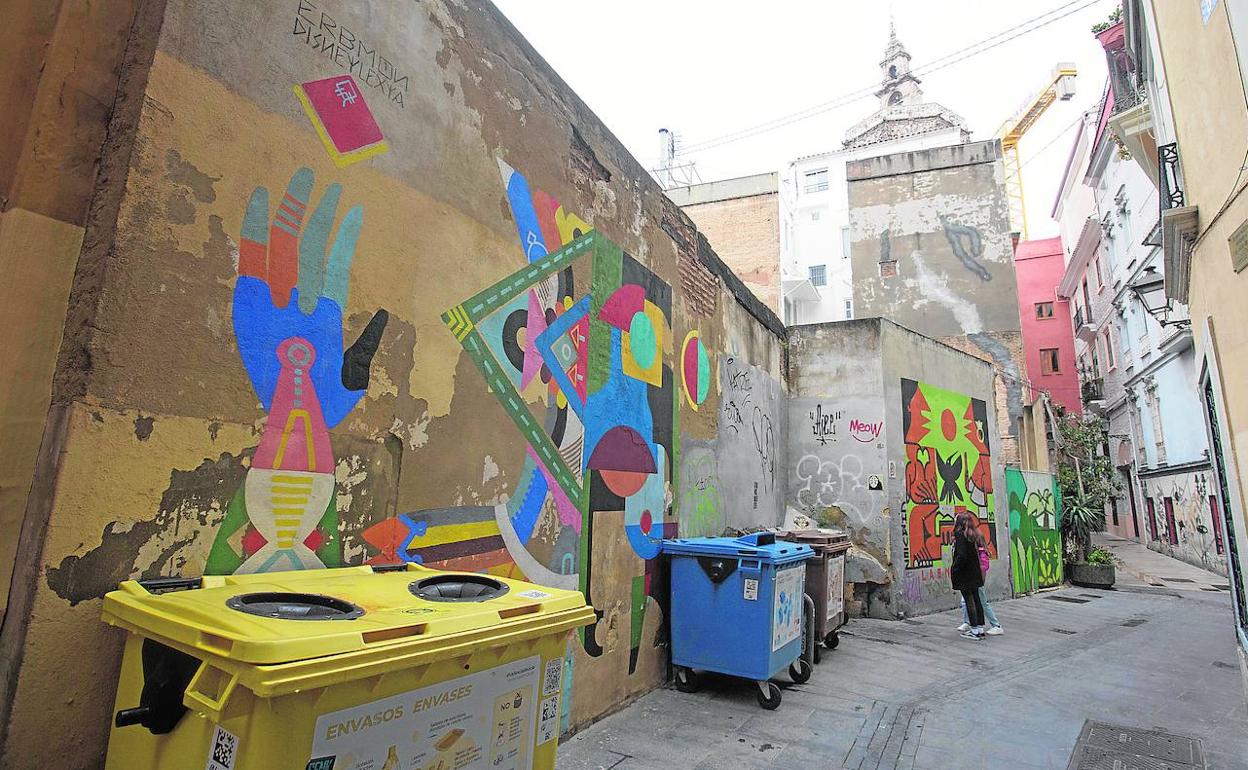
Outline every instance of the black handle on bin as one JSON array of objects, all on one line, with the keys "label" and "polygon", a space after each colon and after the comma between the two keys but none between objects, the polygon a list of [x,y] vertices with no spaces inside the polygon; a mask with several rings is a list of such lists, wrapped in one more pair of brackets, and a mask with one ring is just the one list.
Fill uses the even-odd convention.
[{"label": "black handle on bin", "polygon": [[125,709],[117,712],[115,716],[115,726],[119,728],[143,723],[145,719],[148,719],[152,712],[151,707],[139,706],[141,707]]},{"label": "black handle on bin", "polygon": [[372,569],[374,573],[386,573],[407,571],[407,565],[404,563],[395,564],[373,565]]},{"label": "black handle on bin", "polygon": [[185,578],[181,577],[162,577],[142,580],[138,581],[140,586],[149,592],[161,592],[202,588],[202,578],[198,577]]}]

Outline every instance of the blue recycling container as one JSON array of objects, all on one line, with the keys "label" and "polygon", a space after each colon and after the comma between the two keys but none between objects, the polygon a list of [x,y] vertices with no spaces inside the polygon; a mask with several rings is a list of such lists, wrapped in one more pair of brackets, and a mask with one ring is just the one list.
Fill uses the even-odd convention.
[{"label": "blue recycling container", "polygon": [[810,663],[801,659],[805,562],[815,554],[808,545],[776,541],[774,533],[764,532],[736,538],[724,537],[663,540],[662,549],[671,559],[671,645],[677,688],[690,693],[697,689],[697,671],[710,671],[752,680],[758,685],[760,706],[774,710],[780,703],[780,689],[771,679],[788,667],[793,681],[804,682],[810,677]]}]

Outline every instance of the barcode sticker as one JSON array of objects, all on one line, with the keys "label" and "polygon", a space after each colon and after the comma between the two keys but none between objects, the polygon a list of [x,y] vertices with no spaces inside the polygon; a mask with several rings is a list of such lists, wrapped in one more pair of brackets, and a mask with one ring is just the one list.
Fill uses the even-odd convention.
[{"label": "barcode sticker", "polygon": [[557,737],[557,727],[559,719],[559,700],[558,695],[541,701],[539,712],[539,721],[538,734],[536,744],[540,745],[550,741]]},{"label": "barcode sticker", "polygon": [[542,599],[549,598],[551,594],[535,589],[531,589],[523,592],[518,592],[517,595],[523,597],[533,599]]},{"label": "barcode sticker", "polygon": [[755,601],[758,597],[758,580],[748,578],[744,580],[743,595],[743,600]]},{"label": "barcode sticker", "polygon": [[205,770],[234,770],[236,761],[239,742],[239,738],[218,725],[215,729],[208,759]]},{"label": "barcode sticker", "polygon": [[554,695],[560,691],[563,660],[561,657],[549,660],[545,665],[542,692],[543,697]]}]

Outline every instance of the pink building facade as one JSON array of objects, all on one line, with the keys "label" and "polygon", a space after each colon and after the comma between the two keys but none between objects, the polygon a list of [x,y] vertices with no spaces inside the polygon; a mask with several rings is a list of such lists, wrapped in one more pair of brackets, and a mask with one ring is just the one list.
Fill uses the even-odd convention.
[{"label": "pink building facade", "polygon": [[1015,263],[1027,375],[1033,394],[1047,392],[1054,402],[1077,414],[1083,413],[1076,362],[1069,301],[1058,297],[1056,289],[1062,279],[1065,268],[1061,238],[1020,241],[1015,250]]}]

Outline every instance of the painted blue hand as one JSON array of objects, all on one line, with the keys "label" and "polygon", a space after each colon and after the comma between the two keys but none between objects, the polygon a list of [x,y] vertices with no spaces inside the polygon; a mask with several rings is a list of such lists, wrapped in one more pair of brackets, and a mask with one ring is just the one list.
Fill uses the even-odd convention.
[{"label": "painted blue hand", "polygon": [[232,319],[240,356],[262,406],[269,411],[281,368],[276,353],[279,343],[292,337],[301,337],[314,345],[316,356],[309,376],[328,427],[334,427],[355,407],[367,388],[370,364],[389,316],[383,308],[374,315],[355,344],[343,351],[343,312],[348,296],[349,271],[362,222],[362,206],[351,207],[338,226],[333,243],[329,245],[341,191],[340,184],[330,185],[305,225],[304,216],[313,185],[312,170],[304,168],[295,173],[271,220],[267,190],[260,186],[252,193],[244,218],[240,243],[239,276],[234,289]]}]

